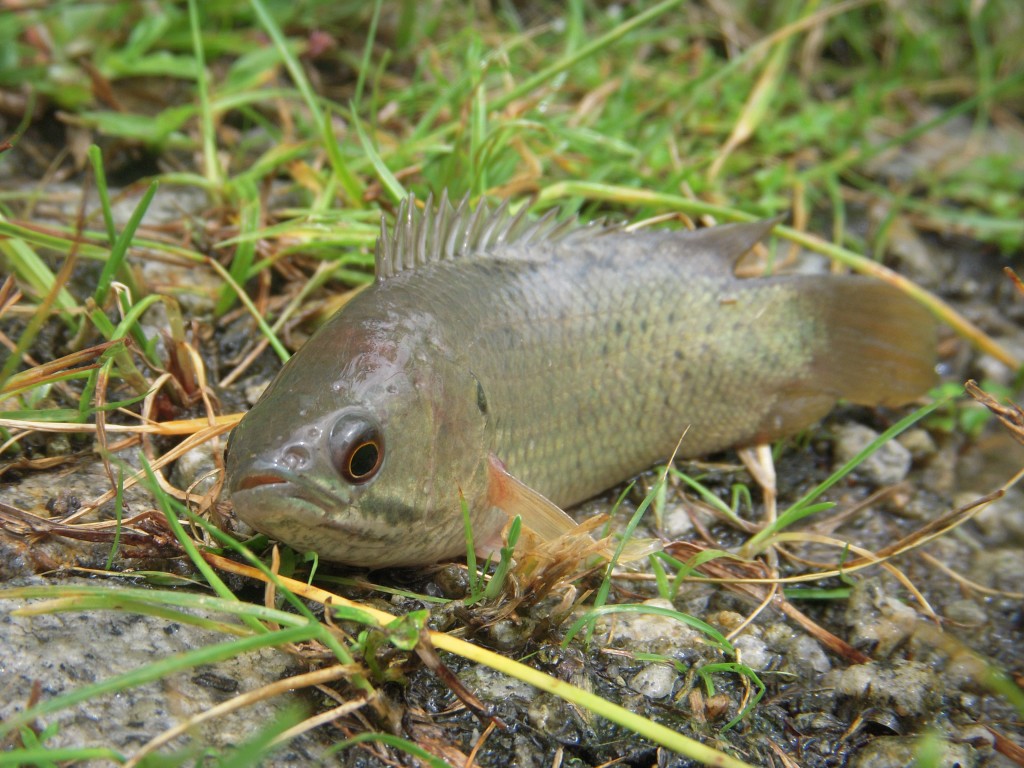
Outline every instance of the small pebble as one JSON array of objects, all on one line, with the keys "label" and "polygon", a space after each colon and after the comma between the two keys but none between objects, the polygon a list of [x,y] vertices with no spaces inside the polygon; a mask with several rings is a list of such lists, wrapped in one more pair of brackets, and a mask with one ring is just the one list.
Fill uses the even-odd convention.
[{"label": "small pebble", "polygon": [[[677,656],[681,650],[705,645],[702,634],[676,619],[670,617],[652,613],[619,613],[604,616],[597,620],[595,628],[598,636],[606,636],[606,641],[609,645],[636,651]],[[643,605],[648,606],[676,610],[670,600],[658,598],[644,601]]]},{"label": "small pebble", "polygon": [[[1012,388],[1016,372],[1002,361],[990,355],[985,354],[979,356],[973,365],[978,369],[975,378],[987,385],[993,383]],[[1024,352],[1024,343],[1019,337],[1009,336],[998,336],[998,343],[1010,354],[1019,359]]]},{"label": "small pebble", "polygon": [[[1004,497],[993,501],[975,514],[973,521],[986,537],[1001,543],[1024,543],[1024,495],[1016,489],[1011,489]],[[980,494],[969,492],[957,494],[956,501],[958,505],[964,505],[976,500]]]},{"label": "small pebble", "polygon": [[928,665],[911,661],[900,661],[892,664],[877,662],[855,665],[831,673],[837,695],[849,697],[855,701],[858,709],[873,706],[895,711],[899,716],[917,718],[932,712],[940,705],[942,686],[937,675]]},{"label": "small pebble", "polygon": [[450,563],[445,565],[435,574],[434,582],[444,596],[451,599],[461,599],[469,593],[469,578],[467,569],[459,564]]},{"label": "small pebble", "polygon": [[935,441],[927,430],[919,428],[915,428],[904,433],[897,437],[897,441],[910,452],[913,460],[921,460],[934,455],[937,451],[937,447]]},{"label": "small pebble", "polygon": [[255,405],[269,385],[270,381],[269,379],[265,381],[245,387],[243,393],[246,400],[250,405]]},{"label": "small pebble", "polygon": [[908,639],[917,626],[918,618],[914,608],[887,594],[885,583],[879,579],[869,579],[856,584],[846,607],[845,620],[851,629],[846,638],[854,647],[868,650],[875,658],[883,658],[888,656]]},{"label": "small pebble", "polygon": [[978,723],[974,723],[960,728],[956,735],[958,741],[964,743],[969,744],[976,748],[990,753],[996,743],[996,736],[983,725]]},{"label": "small pebble", "polygon": [[216,464],[214,460],[212,443],[205,443],[185,453],[175,462],[170,481],[178,488],[189,492],[193,498],[198,498],[212,489],[218,479]]},{"label": "small pebble", "polygon": [[552,737],[561,737],[571,741],[576,721],[568,705],[562,700],[552,694],[542,693],[532,698],[528,706],[527,715],[532,726],[542,733]]},{"label": "small pebble", "polygon": [[731,632],[744,623],[746,617],[738,612],[726,610],[722,610],[709,614],[703,618],[710,624],[726,632]]},{"label": "small pebble", "polygon": [[890,216],[889,204],[881,203],[872,206],[869,212],[873,225],[885,219],[889,222],[886,243],[887,256],[891,258],[894,267],[901,273],[920,285],[930,288],[938,288],[944,283],[953,267],[952,259],[938,248],[934,248],[922,238],[915,227],[902,215]]},{"label": "small pebble", "polygon": [[797,656],[809,669],[818,674],[822,674],[829,671],[832,665],[827,655],[818,642],[808,635],[801,635],[796,638],[791,646],[791,653]]},{"label": "small pebble", "polygon": [[1018,593],[1024,590],[1024,559],[1021,555],[1020,548],[988,548],[976,552],[972,566],[972,578],[985,586],[1012,593]]},{"label": "small pebble", "polygon": [[783,652],[788,650],[790,644],[796,636],[796,632],[788,625],[784,622],[779,621],[771,624],[764,628],[762,633],[762,637],[771,649],[777,652]]},{"label": "small pebble", "polygon": [[986,623],[988,617],[984,607],[978,601],[970,599],[959,599],[946,606],[943,612],[946,618],[950,620],[966,626],[980,627]]},{"label": "small pebble", "polygon": [[55,457],[69,455],[73,449],[69,436],[64,434],[56,434],[49,437],[46,442],[45,452],[48,457]]},{"label": "small pebble", "polygon": [[831,663],[827,655],[816,641],[808,635],[796,631],[784,622],[776,622],[765,627],[762,636],[769,650],[780,657],[782,662],[781,669],[802,679],[809,679],[831,670]]},{"label": "small pebble", "polygon": [[967,688],[980,689],[991,676],[991,671],[987,666],[987,662],[981,657],[965,649],[953,654],[949,659],[943,670],[943,680],[946,690],[953,690],[959,688]]},{"label": "small pebble", "polygon": [[[912,460],[911,452],[897,441],[891,439],[863,461],[855,471],[867,480],[878,486],[894,485],[902,481],[908,474]],[[835,442],[835,455],[837,464],[842,465],[857,455],[879,436],[877,432],[863,425],[853,423],[840,426],[836,429]]]},{"label": "small pebble", "polygon": [[653,663],[645,666],[630,680],[628,687],[648,698],[656,700],[665,698],[671,695],[678,676],[674,668],[666,664],[658,663]]},{"label": "small pebble", "polygon": [[[922,747],[920,736],[881,736],[869,741],[857,751],[849,763],[850,768],[903,768],[907,766],[918,765]],[[967,744],[947,742],[943,742],[935,759],[927,764],[940,768],[973,768],[978,765],[977,751]]]},{"label": "small pebble", "polygon": [[766,642],[760,638],[747,633],[745,633],[734,640],[733,645],[739,653],[743,663],[755,670],[762,670],[767,668],[771,657]]},{"label": "small pebble", "polygon": [[532,701],[537,695],[536,689],[526,683],[482,665],[468,667],[457,675],[461,681],[483,700],[487,702],[496,703],[511,699],[522,702]]},{"label": "small pebble", "polygon": [[521,618],[517,620],[509,619],[499,620],[487,628],[488,638],[497,651],[513,651],[522,648],[530,639],[536,627],[536,623],[528,618]]},{"label": "small pebble", "polygon": [[681,539],[687,536],[694,528],[693,522],[690,515],[684,507],[680,505],[676,505],[667,510],[663,518],[662,532],[670,539]]}]

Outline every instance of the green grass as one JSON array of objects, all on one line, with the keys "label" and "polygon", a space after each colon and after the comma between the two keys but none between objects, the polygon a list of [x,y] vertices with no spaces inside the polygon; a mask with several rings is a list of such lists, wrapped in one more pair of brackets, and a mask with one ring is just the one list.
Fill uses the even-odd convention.
[{"label": "green grass", "polygon": [[[1009,257],[1024,246],[1024,166],[1012,139],[1024,105],[1024,10],[1015,0],[934,4],[725,1],[709,8],[678,0],[630,5],[481,3],[441,2],[426,12],[416,2],[234,1],[78,2],[54,0],[0,13],[0,104],[23,104],[25,116],[0,108],[8,150],[0,153],[0,263],[23,295],[0,309],[5,349],[0,375],[0,461],[44,458],[46,443],[22,438],[18,422],[121,423],[116,407],[138,411],[161,367],[174,374],[161,396],[167,419],[197,416],[198,394],[230,371],[195,369],[191,322],[219,333],[239,311],[256,317],[261,339],[284,361],[295,322],[308,309],[321,319],[331,311],[330,295],[370,281],[377,224],[407,192],[527,200],[538,212],[555,205],[589,218],[637,219],[669,213],[727,221],[791,214],[793,227],[777,227],[780,255],[790,244],[809,248],[855,270],[878,274],[893,222],[904,220],[923,232],[958,233]],[[287,588],[288,612],[240,603],[192,544],[184,544],[229,620],[217,625],[231,640],[97,685],[111,691],[263,644],[316,639],[343,665],[372,656],[382,642],[408,651],[423,623],[380,628],[380,617],[347,613],[343,619],[365,625],[358,642],[339,641]],[[743,532],[746,556],[765,555],[806,515],[823,511],[820,486],[752,535],[740,515],[752,507],[750,490],[736,485],[727,504],[696,478],[672,470],[671,477],[690,486]],[[188,621],[174,590],[49,591],[50,609],[112,607]],[[694,747],[679,734],[512,662],[503,670],[570,698],[658,744],[685,751]],[[657,593],[671,599],[708,564],[740,564],[736,554],[710,548],[686,561],[661,553],[650,566]],[[172,260],[216,277],[215,295],[201,295],[186,282],[164,296],[152,292],[138,266],[147,259]],[[601,615],[649,609],[621,595],[609,567],[577,622],[563,628],[567,644]],[[966,339],[1014,368],[1016,357],[918,286],[902,284]],[[181,188],[201,190],[207,206],[165,229],[149,221],[154,199]],[[473,573],[467,611],[500,605],[510,573],[507,555],[488,586]],[[56,174],[96,193],[88,207],[51,216],[60,196],[49,182]],[[46,751],[45,732],[0,763],[87,758]],[[960,431],[978,412],[936,398],[932,418]],[[704,671],[710,694],[714,670],[758,677],[728,658],[730,639],[701,623],[726,660]],[[937,146],[941,158],[889,174],[910,149]],[[376,740],[433,763],[415,744],[369,732],[353,740]],[[37,717],[98,692],[85,687],[67,697],[40,702]],[[669,486],[663,483],[640,507],[660,514]],[[352,683],[367,694],[381,672],[369,665]],[[47,347],[56,336],[67,359],[45,370]],[[154,494],[171,522],[187,518],[164,494]],[[876,232],[859,227],[871,205],[884,211]],[[254,741],[235,755],[241,763],[272,748]],[[1020,703],[1008,681],[993,672],[1002,695]],[[114,216],[123,199],[133,200],[133,216]],[[717,753],[697,750],[692,758],[711,761]],[[304,566],[297,554],[285,570]]]}]

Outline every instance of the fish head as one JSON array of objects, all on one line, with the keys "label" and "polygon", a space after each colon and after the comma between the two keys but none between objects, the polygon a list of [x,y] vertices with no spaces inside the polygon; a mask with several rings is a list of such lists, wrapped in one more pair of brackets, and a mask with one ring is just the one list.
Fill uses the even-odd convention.
[{"label": "fish head", "polygon": [[292,357],[253,408],[242,419],[230,438],[226,461],[227,483],[237,516],[258,530],[301,551],[314,551],[327,560],[368,567],[426,564],[465,553],[460,491],[470,497],[486,485],[485,414],[478,383],[463,360],[447,346],[431,316],[363,311],[354,300],[335,316]]}]

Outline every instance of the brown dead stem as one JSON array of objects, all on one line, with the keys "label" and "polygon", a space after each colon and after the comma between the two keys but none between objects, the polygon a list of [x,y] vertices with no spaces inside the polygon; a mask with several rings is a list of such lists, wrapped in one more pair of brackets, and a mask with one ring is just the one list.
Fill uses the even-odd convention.
[{"label": "brown dead stem", "polygon": [[1004,405],[980,388],[974,380],[968,380],[965,384],[965,390],[978,402],[985,406],[995,415],[1017,441],[1024,444],[1024,412],[1019,405],[1010,401],[1008,405]]},{"label": "brown dead stem", "polygon": [[[713,579],[735,593],[759,603],[763,601],[778,579],[772,579],[765,564],[755,561],[737,561],[718,558],[696,567],[701,573]],[[853,663],[865,663],[870,658],[819,625],[793,606],[780,591],[776,591],[772,605],[797,623],[816,639],[837,655]],[[666,551],[683,561],[687,561],[701,553],[705,547],[680,540],[667,546]]]}]

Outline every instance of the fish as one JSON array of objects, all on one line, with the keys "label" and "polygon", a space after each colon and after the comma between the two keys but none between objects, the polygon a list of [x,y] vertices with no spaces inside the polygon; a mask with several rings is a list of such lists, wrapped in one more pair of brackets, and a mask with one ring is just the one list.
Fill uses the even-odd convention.
[{"label": "fish", "polygon": [[935,381],[936,324],[929,312],[894,287],[869,277],[832,274],[737,277],[734,264],[769,233],[775,221],[729,224],[688,231],[643,229],[558,218],[553,212],[532,220],[524,207],[452,204],[446,194],[420,207],[412,197],[402,201],[392,230],[383,219],[375,250],[375,280],[343,306],[294,354],[234,429],[226,449],[226,486],[237,517],[270,537],[330,561],[366,568],[425,565],[466,555],[463,503],[469,511],[476,549],[483,555],[501,544],[501,531],[514,515],[543,540],[556,539],[577,525],[563,510],[615,486],[671,456],[692,457],[774,441],[823,419],[838,401],[897,407],[919,398]]}]

